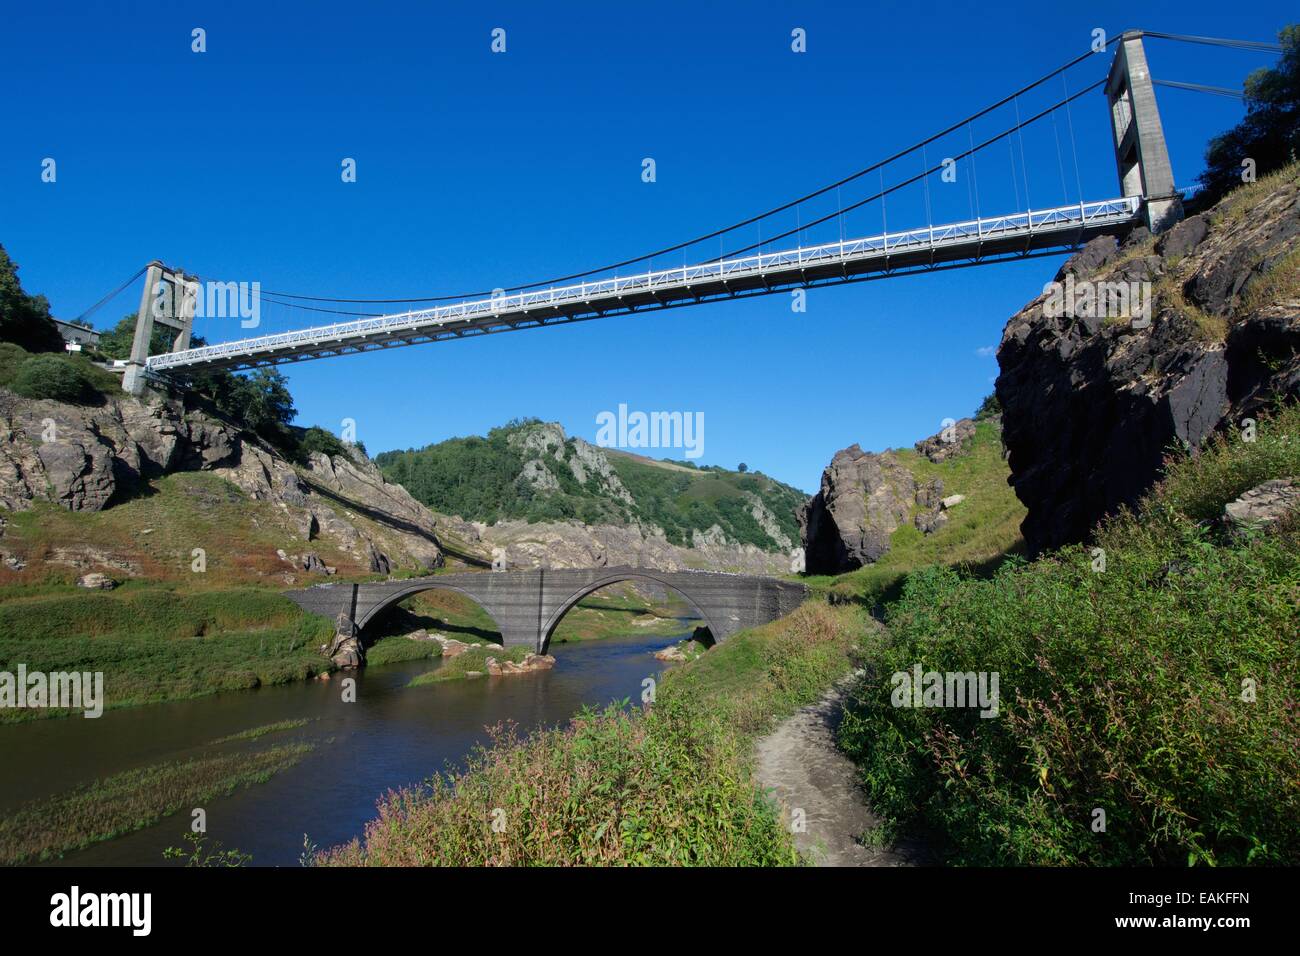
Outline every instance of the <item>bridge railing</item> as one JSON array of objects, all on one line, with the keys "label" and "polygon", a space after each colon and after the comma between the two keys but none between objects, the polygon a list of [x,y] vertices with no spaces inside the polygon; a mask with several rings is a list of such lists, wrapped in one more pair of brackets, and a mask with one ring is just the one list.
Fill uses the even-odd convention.
[{"label": "bridge railing", "polygon": [[775,272],[784,274],[835,262],[854,262],[924,249],[939,249],[1015,236],[1023,236],[1128,222],[1138,216],[1139,198],[1126,197],[1005,215],[753,255],[538,290],[530,290],[386,316],[370,317],[149,357],[148,370],[160,371],[240,356],[278,352],[304,345],[319,345],[386,334],[468,322],[488,317],[529,312],[536,309],[620,299],[624,294],[687,288],[702,282],[725,282]]}]

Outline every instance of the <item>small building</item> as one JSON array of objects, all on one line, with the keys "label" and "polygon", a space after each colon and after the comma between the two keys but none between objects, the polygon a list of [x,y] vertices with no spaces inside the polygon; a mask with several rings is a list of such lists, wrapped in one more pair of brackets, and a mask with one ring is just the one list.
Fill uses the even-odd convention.
[{"label": "small building", "polygon": [[65,342],[70,345],[85,346],[99,346],[100,332],[90,328],[54,318],[54,322]]}]

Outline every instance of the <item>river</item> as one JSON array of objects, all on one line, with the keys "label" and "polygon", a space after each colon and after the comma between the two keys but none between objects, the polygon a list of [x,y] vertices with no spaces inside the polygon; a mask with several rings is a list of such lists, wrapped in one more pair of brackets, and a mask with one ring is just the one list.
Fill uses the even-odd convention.
[{"label": "river", "polygon": [[[554,646],[555,668],[512,677],[456,680],[408,688],[411,678],[442,665],[439,659],[371,667],[357,672],[357,702],[343,703],[339,678],[107,711],[98,719],[52,719],[0,726],[0,754],[5,754],[6,772],[0,776],[0,815],[17,806],[123,770],[210,753],[215,739],[282,720],[309,718],[307,726],[262,737],[256,745],[306,740],[316,746],[301,762],[261,783],[204,802],[209,838],[253,856],[252,865],[298,865],[305,835],[321,849],[357,837],[375,813],[376,800],[388,790],[421,782],[438,770],[461,765],[477,743],[486,742],[485,726],[512,720],[524,729],[561,724],[586,704],[598,706],[626,698],[639,702],[643,680],[664,669],[652,652],[688,637],[695,622],[683,620],[683,633],[675,636],[628,635]],[[191,821],[187,810],[124,836],[67,855],[59,862],[80,865],[146,865],[163,863],[163,848],[180,845]]]}]

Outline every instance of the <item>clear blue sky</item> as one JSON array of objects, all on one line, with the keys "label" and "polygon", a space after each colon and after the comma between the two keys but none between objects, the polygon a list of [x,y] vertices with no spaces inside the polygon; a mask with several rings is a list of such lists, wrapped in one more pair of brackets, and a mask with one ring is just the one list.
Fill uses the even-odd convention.
[{"label": "clear blue sky", "polygon": [[[48,295],[57,316],[71,319],[153,257],[209,279],[261,282],[264,289],[338,296],[419,296],[507,286],[635,255],[740,219],[852,172],[980,108],[1086,50],[1095,26],[1273,40],[1286,15],[1280,3],[778,3],[686,3],[159,3],[6,5],[0,47],[7,116],[0,158],[0,239],[20,266],[25,289]],[[482,432],[517,415],[561,421],[569,433],[595,439],[597,413],[618,408],[704,412],[706,464],[747,464],[810,491],[835,450],[856,442],[869,450],[908,444],[975,408],[997,374],[992,354],[1006,319],[1049,280],[1059,260],[1042,260],[814,290],[802,315],[781,295],[287,366],[302,423],[338,429],[350,417],[371,453]],[[1028,137],[1019,180],[1005,146],[976,168],[983,212],[1012,211],[1027,175],[1030,204],[1045,205],[1117,194],[1102,95],[1094,92],[1071,109],[1080,161],[1077,180],[1062,115]],[[1179,185],[1195,180],[1205,140],[1241,117],[1238,101],[1162,88],[1159,100]],[[1156,77],[1235,87],[1269,56],[1150,40],[1147,51]],[[971,191],[965,181],[931,186],[934,221],[967,217]],[[926,224],[922,192],[886,207],[891,228]],[[323,317],[268,308],[261,332],[315,323]],[[104,327],[136,307],[136,287],[94,317]],[[878,203],[846,222],[851,234],[880,232]],[[1102,76],[1108,55],[1072,74],[1070,90]],[[972,131],[977,139],[1009,125],[1006,111]],[[191,53],[191,28],[207,30],[207,53]],[[342,158],[357,159],[358,182],[341,182]],[[506,29],[507,53],[490,52],[491,30]],[[57,183],[41,183],[41,160],[57,160]],[[657,183],[641,182],[642,158],[656,159]],[[807,30],[807,53],[790,51],[793,28]],[[230,328],[199,328],[212,340],[238,337]],[[930,162],[960,148],[960,138],[929,153]]]}]

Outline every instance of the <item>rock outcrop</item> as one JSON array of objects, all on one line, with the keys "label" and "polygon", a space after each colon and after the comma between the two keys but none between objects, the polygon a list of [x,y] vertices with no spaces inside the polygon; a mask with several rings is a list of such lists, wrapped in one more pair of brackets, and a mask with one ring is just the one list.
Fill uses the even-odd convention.
[{"label": "rock outcrop", "polygon": [[1267,481],[1249,490],[1225,507],[1224,520],[1235,533],[1245,533],[1265,530],[1279,522],[1289,513],[1300,509],[1300,481],[1294,477]]},{"label": "rock outcrop", "polygon": [[25,510],[36,500],[49,500],[73,511],[100,511],[138,480],[180,470],[211,469],[238,461],[239,440],[235,429],[220,420],[200,415],[188,415],[179,399],[166,399],[144,402],[126,397],[110,399],[101,407],[73,405],[54,401],[24,399],[0,388],[0,509]]},{"label": "rock outcrop", "polygon": [[[891,535],[902,525],[909,523],[926,535],[936,532],[950,520],[947,511],[965,499],[963,495],[944,496],[944,480],[937,478],[919,481],[894,452],[868,453],[855,444],[836,453],[822,477],[820,492],[810,499],[798,515],[805,552],[805,570],[815,574],[842,573],[877,561],[889,550]],[[964,418],[914,445],[916,451],[935,463],[948,461],[970,451],[976,432],[976,421]]]},{"label": "rock outcrop", "polygon": [[485,670],[491,676],[513,676],[553,668],[555,664],[555,658],[550,655],[541,655],[529,652],[519,663],[509,660],[500,660],[495,657],[489,656],[485,658]]},{"label": "rock outcrop", "polygon": [[959,455],[969,448],[975,437],[976,423],[972,418],[964,418],[954,422],[935,435],[918,442],[914,446],[916,451],[931,461],[937,463]]},{"label": "rock outcrop", "polygon": [[[389,574],[399,565],[426,572],[442,565],[444,557],[436,532],[437,517],[399,486],[388,482],[360,451],[331,456],[315,453],[305,465],[293,465],[265,443],[205,408],[188,405],[179,397],[150,392],[138,399],[125,394],[107,397],[98,407],[22,398],[0,388],[0,512],[28,510],[37,502],[50,502],[72,511],[99,511],[130,500],[151,479],[178,472],[205,471],[227,480],[249,499],[273,503],[279,510],[285,546],[278,552],[286,567],[286,584],[295,583],[293,573],[332,574],[335,570],[316,549],[294,547],[310,543],[335,549],[355,571]],[[48,546],[40,556],[10,552],[8,539],[3,552],[9,571],[31,566],[32,559],[88,571],[96,567],[141,574],[140,562],[126,552],[89,554],[81,544]]]},{"label": "rock outcrop", "polygon": [[878,454],[864,452],[855,444],[836,453],[823,475],[819,492],[807,504],[799,516],[805,550],[806,568],[809,573],[837,573],[875,562],[888,550],[890,535],[907,520],[917,495],[917,483],[911,472],[890,452]]},{"label": "rock outcrop", "polygon": [[1196,449],[1214,430],[1237,426],[1277,399],[1300,396],[1300,301],[1296,292],[1300,252],[1300,179],[1293,174],[1265,188],[1263,183],[1185,221],[1156,240],[1142,229],[1121,244],[1106,238],[1095,239],[1061,269],[1055,281],[1078,288],[1100,288],[1099,283],[1121,283],[1135,292],[1152,291],[1149,314],[1082,315],[1097,309],[1057,309],[1048,290],[1008,322],[998,353],[997,397],[1003,409],[1003,440],[1008,450],[1012,485],[1029,512],[1021,528],[1031,553],[1085,540],[1101,517],[1135,503],[1160,475],[1164,455],[1173,448]]}]

